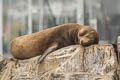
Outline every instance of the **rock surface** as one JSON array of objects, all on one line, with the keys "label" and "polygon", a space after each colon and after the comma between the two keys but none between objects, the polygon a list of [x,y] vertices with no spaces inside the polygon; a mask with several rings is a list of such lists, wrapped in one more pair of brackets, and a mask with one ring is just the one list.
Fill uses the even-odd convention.
[{"label": "rock surface", "polygon": [[118,54],[118,62],[119,64],[118,63],[117,73],[119,77],[120,80],[120,36],[118,36],[117,44]]},{"label": "rock surface", "polygon": [[83,47],[79,45],[75,45],[66,47],[53,52],[49,54],[41,64],[37,64],[37,61],[38,57],[36,57],[26,60],[21,60],[15,61],[7,60],[1,57],[0,58],[0,80],[119,80],[118,77],[117,70],[118,64],[116,54],[112,45],[108,44],[104,45],[94,45],[87,47]]},{"label": "rock surface", "polygon": [[117,45],[118,53],[118,58],[120,64],[120,36],[119,36],[117,41]]}]

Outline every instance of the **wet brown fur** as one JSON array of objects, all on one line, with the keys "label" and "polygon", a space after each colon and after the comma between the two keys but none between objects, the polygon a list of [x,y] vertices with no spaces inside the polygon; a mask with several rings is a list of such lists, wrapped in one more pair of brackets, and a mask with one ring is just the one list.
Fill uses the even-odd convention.
[{"label": "wet brown fur", "polygon": [[[57,49],[67,46],[76,44],[80,44],[84,46],[87,46],[93,44],[97,44],[99,40],[98,34],[93,28],[86,26],[82,26],[78,24],[65,24],[63,25],[62,25],[46,29],[39,32],[34,33],[32,34],[19,37],[11,41],[10,48],[10,50],[13,56],[17,59],[26,59],[40,55],[44,55],[43,54],[47,48],[48,49],[54,42],[58,43],[58,45]],[[92,30],[92,34],[91,32]]]}]

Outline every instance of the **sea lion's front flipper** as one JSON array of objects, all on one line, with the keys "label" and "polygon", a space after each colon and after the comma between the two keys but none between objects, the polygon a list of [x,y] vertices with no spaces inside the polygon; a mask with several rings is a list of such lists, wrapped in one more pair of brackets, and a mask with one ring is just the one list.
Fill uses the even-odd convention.
[{"label": "sea lion's front flipper", "polygon": [[39,57],[37,63],[41,63],[48,54],[52,52],[58,48],[58,43],[56,42],[54,43],[44,52],[42,56]]}]

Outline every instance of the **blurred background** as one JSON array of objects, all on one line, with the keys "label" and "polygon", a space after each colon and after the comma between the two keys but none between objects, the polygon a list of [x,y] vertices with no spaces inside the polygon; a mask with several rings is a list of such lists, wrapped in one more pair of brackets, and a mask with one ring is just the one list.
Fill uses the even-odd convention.
[{"label": "blurred background", "polygon": [[88,25],[94,28],[99,32],[100,38],[100,43],[116,43],[117,36],[120,35],[120,0],[0,0],[0,55],[7,57],[11,57],[10,54],[9,49],[9,45],[10,41],[19,36],[26,35],[24,34],[29,34],[54,26],[62,24],[73,23],[77,23],[83,25]]}]

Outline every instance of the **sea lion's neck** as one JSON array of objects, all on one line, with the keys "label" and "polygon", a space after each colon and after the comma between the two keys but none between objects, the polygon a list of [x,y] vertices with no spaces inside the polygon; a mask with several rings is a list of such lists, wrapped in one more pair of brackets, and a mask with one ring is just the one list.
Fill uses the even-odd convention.
[{"label": "sea lion's neck", "polygon": [[78,34],[78,29],[74,29],[71,33],[72,42],[75,44],[79,43],[78,42],[78,36],[77,38]]}]

